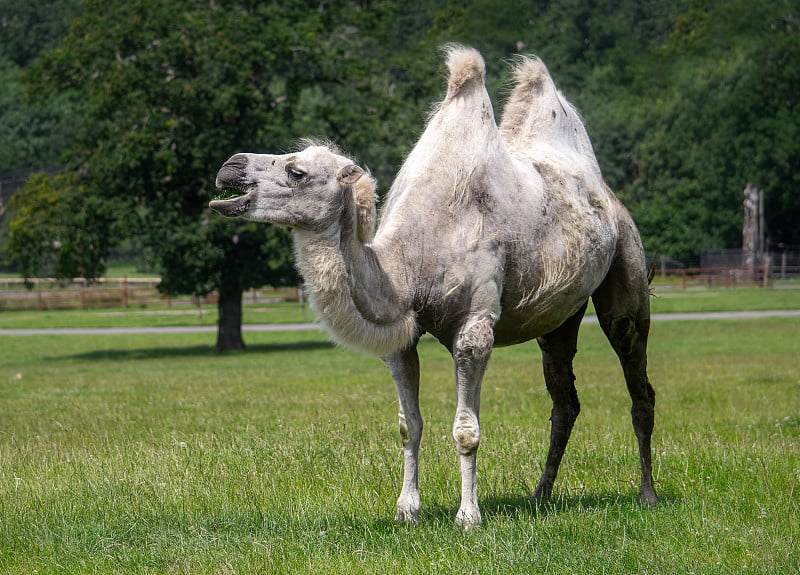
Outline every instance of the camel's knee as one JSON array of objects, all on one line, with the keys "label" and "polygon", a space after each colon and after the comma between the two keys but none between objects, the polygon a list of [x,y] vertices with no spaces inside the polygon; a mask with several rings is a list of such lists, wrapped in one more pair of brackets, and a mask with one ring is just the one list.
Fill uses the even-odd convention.
[{"label": "camel's knee", "polygon": [[468,412],[457,413],[453,428],[453,435],[457,449],[460,455],[468,456],[473,454],[477,451],[480,441],[480,428],[478,419],[476,414]]},{"label": "camel's knee", "polygon": [[572,427],[579,416],[581,408],[580,403],[577,397],[577,393],[572,393],[569,397],[568,401],[564,404],[560,406],[563,414],[566,419],[566,424],[571,427]]},{"label": "camel's knee", "polygon": [[631,411],[632,421],[637,433],[643,433],[649,437],[654,427],[655,411],[655,392],[648,382],[644,390],[644,396],[637,396],[632,392],[633,399]]},{"label": "camel's knee", "polygon": [[403,412],[399,412],[399,431],[402,443],[404,447],[411,445],[418,445],[421,438],[423,423],[421,418],[417,418],[407,417]]},{"label": "camel's knee", "polygon": [[638,361],[639,357],[644,354],[649,328],[649,321],[638,321],[631,316],[621,316],[601,318],[601,324],[604,329],[608,339],[620,359],[624,362]]}]

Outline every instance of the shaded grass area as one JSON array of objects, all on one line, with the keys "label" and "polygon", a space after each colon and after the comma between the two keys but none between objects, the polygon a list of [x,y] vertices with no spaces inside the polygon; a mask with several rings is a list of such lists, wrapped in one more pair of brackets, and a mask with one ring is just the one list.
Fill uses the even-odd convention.
[{"label": "shaded grass area", "polygon": [[0,573],[361,573],[390,572],[465,573],[787,573],[800,569],[797,484],[800,479],[800,381],[796,367],[800,319],[653,324],[649,371],[658,395],[653,467],[662,501],[654,510],[637,506],[638,464],[627,395],[618,365],[598,326],[583,326],[575,365],[582,408],[551,500],[539,503],[528,499],[545,459],[549,407],[535,343],[495,350],[483,387],[479,485],[484,527],[464,534],[452,528],[459,497],[458,463],[450,432],[455,405],[450,356],[430,338],[421,342],[423,415],[426,423],[421,454],[422,522],[416,529],[398,525],[392,520],[402,475],[402,455],[396,427],[397,401],[389,375],[378,360],[335,348],[316,332],[249,334],[247,351],[215,355],[205,335],[4,338],[0,350]]}]

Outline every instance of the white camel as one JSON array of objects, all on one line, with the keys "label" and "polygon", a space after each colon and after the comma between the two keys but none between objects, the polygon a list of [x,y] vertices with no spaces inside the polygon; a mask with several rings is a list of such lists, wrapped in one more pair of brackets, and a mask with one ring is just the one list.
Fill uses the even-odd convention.
[{"label": "white camel", "polygon": [[400,397],[399,423],[405,458],[403,485],[397,504],[397,519],[415,523],[419,518],[418,459],[423,423],[418,403],[419,365],[416,345],[422,333],[431,333],[453,354],[458,401],[452,430],[461,464],[462,493],[456,523],[466,529],[481,524],[476,485],[476,456],[480,442],[479,405],[482,378],[493,347],[514,344],[536,338],[542,351],[545,381],[552,400],[550,444],[544,469],[533,496],[549,496],[579,407],[572,367],[578,331],[589,297],[593,299],[599,322],[619,357],[632,401],[632,420],[639,447],[641,471],[640,502],[656,503],[651,470],[651,449],[655,396],[646,373],[646,349],[650,318],[648,279],[642,244],[632,218],[604,182],[581,118],[556,88],[544,64],[536,58],[519,58],[514,69],[515,86],[498,129],[484,84],[485,64],[477,50],[455,46],[447,51],[448,91],[393,183],[375,235],[375,179],[331,146],[310,145],[300,152],[282,155],[236,154],[218,172],[217,187],[238,190],[238,198],[212,201],[210,207],[223,215],[287,226],[293,230],[297,265],[308,286],[313,309],[337,342],[381,356],[388,367]]}]

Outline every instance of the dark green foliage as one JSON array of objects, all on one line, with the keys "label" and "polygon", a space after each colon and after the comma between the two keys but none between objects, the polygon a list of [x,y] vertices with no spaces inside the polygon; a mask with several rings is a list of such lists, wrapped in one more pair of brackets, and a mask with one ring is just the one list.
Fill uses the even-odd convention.
[{"label": "dark green foliage", "polygon": [[648,106],[652,117],[651,131],[641,143],[636,175],[626,183],[623,192],[651,247],[671,256],[686,257],[708,248],[739,247],[741,239],[743,189],[748,182],[765,191],[768,235],[772,243],[800,244],[800,232],[796,225],[800,204],[797,199],[800,117],[798,105],[800,58],[800,11],[786,2],[764,2],[754,14],[751,2],[696,2],[677,22],[675,30],[661,52],[661,62],[668,60],[669,89],[657,92],[661,99]]},{"label": "dark green foliage", "polygon": [[20,67],[26,66],[38,57],[43,50],[54,48],[68,30],[73,18],[78,15],[80,8],[80,0],[27,0],[23,2],[18,0],[0,0],[0,53],[0,64],[13,64]]},{"label": "dark green foliage", "polygon": [[[106,238],[105,248],[123,237],[137,236],[156,262],[162,277],[162,291],[203,294],[218,289],[221,309],[227,305],[235,316],[242,290],[268,283],[279,285],[297,282],[287,231],[270,227],[223,221],[208,212],[207,203],[214,194],[214,175],[224,160],[237,151],[287,151],[300,136],[319,135],[343,142],[349,148],[372,150],[366,161],[386,182],[402,158],[393,118],[419,111],[414,105],[394,106],[401,99],[383,57],[381,37],[364,33],[368,29],[388,30],[397,10],[393,4],[362,6],[353,2],[335,2],[319,6],[304,2],[258,3],[236,2],[190,3],[174,0],[163,2],[112,2],[88,0],[59,47],[43,54],[28,75],[28,89],[42,101],[63,92],[80,94],[68,102],[70,113],[83,119],[65,156],[67,173],[80,174],[91,198],[121,206],[114,236]],[[95,268],[77,266],[63,271],[65,276],[76,275]],[[415,117],[404,126],[419,126],[423,119]],[[24,273],[34,273],[36,267],[26,266]],[[239,319],[227,324],[238,330]],[[30,195],[24,189],[20,204]],[[44,236],[38,242],[53,242]]]},{"label": "dark green foliage", "polygon": [[22,2],[14,0],[0,0],[0,180],[6,172],[20,176],[30,172],[58,166],[60,154],[69,143],[78,123],[78,117],[64,117],[71,95],[70,91],[59,91],[34,101],[27,97],[22,79],[25,71],[44,50],[55,48],[79,11],[80,0],[33,0]]},{"label": "dark green foliage", "polygon": [[[745,0],[534,0],[421,0],[410,4],[387,1],[276,2],[86,1],[81,5],[64,0],[53,3],[3,3],[0,67],[0,171],[51,167],[61,155],[69,179],[48,179],[46,189],[67,181],[83,186],[85,199],[112,206],[114,225],[98,228],[109,232],[100,249],[134,236],[163,273],[163,289],[201,294],[231,284],[237,290],[262,283],[296,282],[288,236],[282,229],[223,222],[206,210],[218,166],[238,151],[289,151],[301,136],[331,138],[377,175],[384,192],[421,130],[430,104],[441,95],[443,72],[438,46],[453,41],[477,46],[487,59],[488,85],[500,116],[509,73],[501,62],[519,52],[541,55],[565,95],[581,110],[606,179],[631,210],[642,231],[646,247],[672,257],[692,257],[709,248],[740,246],[742,190],[748,182],[765,191],[768,233],[771,243],[800,244],[798,184],[800,165],[800,8],[795,0],[753,3]],[[64,263],[64,276],[102,269],[92,264],[70,268]],[[32,245],[53,244],[53,238],[40,238]]]},{"label": "dark green foliage", "polygon": [[25,96],[22,80],[24,70],[12,64],[5,65],[0,62],[0,179],[4,173],[23,175],[33,170],[49,169],[57,166],[61,152],[71,141],[74,132],[79,121],[76,117],[64,117],[63,111],[69,106],[70,93],[55,94],[46,102],[34,105]]}]

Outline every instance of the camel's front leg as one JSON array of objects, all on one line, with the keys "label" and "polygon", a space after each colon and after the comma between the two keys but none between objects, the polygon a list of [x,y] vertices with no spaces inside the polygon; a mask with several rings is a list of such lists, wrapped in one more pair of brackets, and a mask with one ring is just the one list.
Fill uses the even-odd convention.
[{"label": "camel's front leg", "polygon": [[397,388],[400,406],[399,419],[399,428],[404,451],[404,474],[402,490],[397,502],[397,520],[408,523],[417,523],[421,505],[418,484],[418,467],[419,449],[423,426],[423,422],[419,408],[419,361],[416,347],[413,346],[403,351],[384,359]]},{"label": "camel's front leg", "polygon": [[479,411],[481,383],[493,347],[493,322],[487,318],[469,320],[460,331],[453,347],[457,393],[457,407],[453,430],[453,435],[460,458],[462,489],[460,507],[456,517],[456,525],[465,529],[479,526],[482,521],[477,499],[476,468],[476,457],[480,439]]}]

